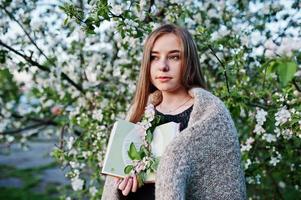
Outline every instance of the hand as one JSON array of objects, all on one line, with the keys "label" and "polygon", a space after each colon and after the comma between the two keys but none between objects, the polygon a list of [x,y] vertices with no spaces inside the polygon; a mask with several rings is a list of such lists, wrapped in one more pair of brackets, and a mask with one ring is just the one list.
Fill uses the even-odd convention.
[{"label": "hand", "polygon": [[136,192],[138,188],[138,183],[136,175],[132,175],[134,176],[127,176],[123,179],[117,178],[116,181],[117,186],[118,184],[118,189],[121,190],[123,195],[126,196],[131,192]]}]

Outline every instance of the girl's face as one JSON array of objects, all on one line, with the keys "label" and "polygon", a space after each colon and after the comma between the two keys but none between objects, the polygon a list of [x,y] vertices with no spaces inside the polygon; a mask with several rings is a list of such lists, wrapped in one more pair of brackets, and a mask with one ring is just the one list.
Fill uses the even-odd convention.
[{"label": "girl's face", "polygon": [[177,36],[171,33],[165,34],[156,39],[156,40],[151,51],[150,71],[152,84],[160,91],[172,92],[182,88],[181,81],[181,67],[180,48],[181,50],[180,42]]}]

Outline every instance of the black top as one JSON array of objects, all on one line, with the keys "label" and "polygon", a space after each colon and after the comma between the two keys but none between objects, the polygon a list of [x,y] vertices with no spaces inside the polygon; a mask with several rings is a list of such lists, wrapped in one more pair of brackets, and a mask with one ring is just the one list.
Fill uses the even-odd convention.
[{"label": "black top", "polygon": [[[125,200],[155,200],[155,184],[153,183],[149,183],[140,187],[135,193],[131,192],[126,196],[123,196],[121,190],[118,190],[119,192],[120,199]],[[180,123],[180,131],[181,131],[187,127],[190,116],[193,106],[193,105],[181,113],[174,115],[164,114],[155,109],[155,115],[158,115],[162,117],[166,123],[169,122],[174,121],[172,122]]]}]

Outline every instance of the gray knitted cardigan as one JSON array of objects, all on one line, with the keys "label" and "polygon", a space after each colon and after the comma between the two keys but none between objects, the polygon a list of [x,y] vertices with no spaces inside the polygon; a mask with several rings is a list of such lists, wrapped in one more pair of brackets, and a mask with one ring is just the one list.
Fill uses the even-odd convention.
[{"label": "gray knitted cardigan", "polygon": [[[239,144],[236,129],[229,112],[221,100],[209,92],[201,88],[194,88],[189,91],[190,95],[194,97],[194,105],[187,128],[180,132],[166,149],[160,161],[158,168],[156,177],[155,192],[156,200],[181,200],[185,199],[192,200],[201,200],[205,199],[212,200],[236,200],[247,199],[244,175],[240,162],[241,158]],[[107,176],[102,197],[102,200],[119,200],[118,196],[117,187],[112,177]],[[157,104],[156,99],[152,97],[152,103]]]}]

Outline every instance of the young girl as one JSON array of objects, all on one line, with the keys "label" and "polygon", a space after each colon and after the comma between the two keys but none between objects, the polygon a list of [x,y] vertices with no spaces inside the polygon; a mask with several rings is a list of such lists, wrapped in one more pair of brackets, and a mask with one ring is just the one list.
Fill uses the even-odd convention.
[{"label": "young girl", "polygon": [[229,112],[219,98],[208,92],[201,70],[195,43],[187,30],[173,25],[167,24],[158,28],[151,33],[145,43],[139,79],[134,99],[127,120],[136,123],[140,121],[146,106],[151,102],[155,107],[155,113],[170,121],[180,123],[180,132],[167,147],[160,161],[154,183],[147,183],[139,188],[136,176],[116,180],[107,176],[102,197],[103,200],[138,199],[178,200],[187,199],[191,200],[212,199],[246,199],[246,191],[243,171],[240,162],[240,151],[237,133]]}]

